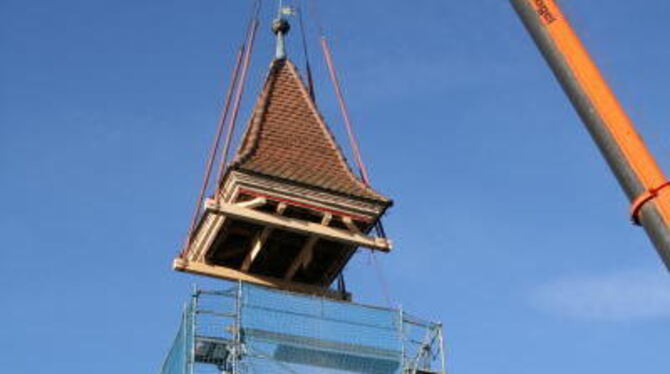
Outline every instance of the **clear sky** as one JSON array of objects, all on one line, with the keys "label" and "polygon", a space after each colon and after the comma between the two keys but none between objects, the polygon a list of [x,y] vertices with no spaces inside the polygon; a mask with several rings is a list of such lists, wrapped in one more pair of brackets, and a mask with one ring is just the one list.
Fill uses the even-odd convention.
[{"label": "clear sky", "polygon": [[[625,197],[508,3],[503,0],[451,1],[339,1],[319,1],[319,15],[330,37],[347,98],[374,185],[397,201],[386,220],[387,230],[397,245],[393,254],[378,257],[393,304],[445,324],[451,372],[459,374],[509,373],[520,374],[667,373],[670,362],[670,280],[643,231],[629,224]],[[0,369],[2,373],[156,373],[177,327],[181,305],[194,282],[211,286],[222,284],[170,271],[170,263],[184,235],[201,178],[205,156],[220,109],[236,46],[241,40],[250,2],[226,0],[0,0],[0,231],[2,235]],[[666,171],[670,162],[670,107],[667,100],[670,79],[667,17],[670,7],[667,1],[564,0],[563,6]],[[366,252],[353,259],[346,276],[357,300],[385,305],[384,288]],[[319,106],[342,141],[342,125],[308,19]],[[243,122],[272,56],[268,1],[242,115]],[[303,66],[296,33],[289,39],[289,56]]]}]

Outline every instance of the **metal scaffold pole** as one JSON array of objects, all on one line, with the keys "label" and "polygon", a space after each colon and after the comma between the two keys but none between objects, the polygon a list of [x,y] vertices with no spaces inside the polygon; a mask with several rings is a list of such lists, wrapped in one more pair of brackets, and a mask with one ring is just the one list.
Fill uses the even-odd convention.
[{"label": "metal scaffold pole", "polygon": [[441,371],[443,374],[447,374],[446,365],[446,358],[445,345],[442,325],[440,323],[438,332],[439,336],[440,361],[441,367]]}]

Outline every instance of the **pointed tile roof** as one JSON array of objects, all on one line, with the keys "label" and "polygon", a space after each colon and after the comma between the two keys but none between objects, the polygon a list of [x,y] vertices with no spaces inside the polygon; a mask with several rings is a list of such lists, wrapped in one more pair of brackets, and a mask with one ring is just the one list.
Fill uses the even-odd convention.
[{"label": "pointed tile roof", "polygon": [[390,204],[390,199],[378,193],[366,185],[354,175],[336,141],[317,109],[294,64],[287,59],[277,59],[272,62],[269,73],[252,115],[233,164],[234,168],[253,172],[356,197],[368,199]]}]

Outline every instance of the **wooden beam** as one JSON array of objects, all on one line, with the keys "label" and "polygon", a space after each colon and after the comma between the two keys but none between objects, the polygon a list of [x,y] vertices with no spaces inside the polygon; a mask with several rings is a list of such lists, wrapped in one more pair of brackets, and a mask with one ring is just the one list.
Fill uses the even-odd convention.
[{"label": "wooden beam", "polygon": [[341,299],[350,300],[350,294],[343,295],[336,291],[328,288],[312,285],[288,281],[266,276],[253,275],[229,268],[221,266],[206,264],[202,262],[191,262],[177,257],[173,262],[173,269],[179,271],[236,281],[241,281],[294,292],[322,296],[334,299],[343,300]]},{"label": "wooden beam", "polygon": [[341,218],[346,227],[353,233],[356,234],[361,234],[361,233],[360,229],[356,226],[351,217],[346,216],[342,216]]},{"label": "wooden beam", "polygon": [[389,252],[392,246],[390,241],[384,238],[372,237],[343,230],[324,226],[318,223],[310,222],[261,212],[231,204],[217,202],[210,199],[206,201],[206,210],[234,218],[259,224],[272,226],[276,228],[282,229],[310,236],[313,235],[323,239],[330,240],[355,246],[360,246]]},{"label": "wooden beam", "polygon": [[257,257],[260,251],[263,247],[269,236],[272,233],[273,229],[272,227],[264,227],[256,236],[253,242],[252,248],[249,252],[245,258],[241,267],[241,271],[247,272]]},{"label": "wooden beam", "polygon": [[198,228],[194,238],[191,243],[187,251],[189,259],[194,260],[201,260],[205,257],[211,246],[214,240],[221,230],[225,220],[225,216],[217,215],[206,211],[204,215],[201,219],[202,221]]},{"label": "wooden beam", "polygon": [[285,202],[281,202],[277,205],[276,212],[277,210],[277,214],[282,215],[285,211],[287,207],[287,205]]},{"label": "wooden beam", "polygon": [[262,206],[266,204],[267,202],[266,198],[262,197],[257,197],[251,200],[240,202],[235,203],[236,206],[252,209],[254,209]]},{"label": "wooden beam", "polygon": [[[254,242],[251,250],[245,258],[241,267],[241,270],[247,272],[257,257],[260,251],[263,247],[269,236],[272,233],[273,229],[272,227],[265,227],[257,236],[254,240]],[[280,215],[284,213],[287,207],[286,203],[280,202],[276,208],[276,212]]]},{"label": "wooden beam", "polygon": [[299,253],[289,267],[287,271],[284,276],[284,280],[291,281],[299,268],[305,266],[310,263],[313,256],[313,250],[314,246],[318,240],[318,237],[314,236],[310,236],[306,242]]},{"label": "wooden beam", "polygon": [[[295,274],[300,267],[307,267],[311,261],[313,256],[313,249],[315,245],[319,238],[316,236],[310,236],[294,260],[289,267],[287,271],[284,276],[284,280],[292,280]],[[320,224],[327,227],[332,219],[332,213],[325,213]]]},{"label": "wooden beam", "polygon": [[327,212],[323,215],[323,217],[321,221],[321,225],[326,226],[328,226],[330,223],[333,217],[331,213]]}]

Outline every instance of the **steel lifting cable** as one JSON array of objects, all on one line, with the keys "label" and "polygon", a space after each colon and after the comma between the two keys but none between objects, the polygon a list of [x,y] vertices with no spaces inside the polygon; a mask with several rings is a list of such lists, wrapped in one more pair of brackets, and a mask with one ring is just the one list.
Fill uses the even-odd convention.
[{"label": "steel lifting cable", "polygon": [[[202,205],[208,188],[212,169],[215,161],[217,157],[218,151],[229,110],[231,101],[232,93],[238,81],[239,71],[241,64],[242,56],[244,52],[244,45],[238,51],[229,86],[226,95],[224,107],[221,114],[214,141],[210,151],[209,157],[207,161],[205,173],[200,191],[198,197],[189,229],[187,243],[187,245],[190,240],[193,232],[202,209]],[[186,249],[185,247],[182,252]]]},{"label": "steel lifting cable", "polygon": [[222,156],[218,179],[217,180],[217,186],[220,186],[225,170],[227,166],[228,156],[230,149],[238,115],[241,101],[244,92],[247,75],[256,35],[259,24],[258,16],[256,15],[251,27],[249,36],[247,42],[247,48],[245,52],[240,79],[240,83],[237,88],[232,114],[229,120],[224,148],[223,147]]},{"label": "steel lifting cable", "polygon": [[[332,53],[325,35],[324,29],[319,20],[315,1],[310,2],[310,10],[315,21],[320,34],[320,42],[328,70],[331,81],[334,87],[341,113],[344,120],[349,142],[361,177],[366,185],[370,186],[370,180],[366,165],[363,160],[358,143],[344,98],[341,90],[341,86],[337,77],[337,73],[333,62]],[[380,221],[375,225],[375,229],[380,236],[386,237],[382,223]]]},{"label": "steel lifting cable", "polygon": [[316,2],[313,0],[309,2],[309,9],[313,19],[316,24],[320,38],[320,44],[329,73],[330,79],[333,85],[338,102],[341,114],[344,120],[348,138],[352,152],[361,177],[364,183],[369,186],[370,184],[369,176],[364,162],[363,161],[357,139],[353,130],[353,126],[349,114],[342,92],[341,87],[333,61],[332,52],[329,46],[322,23],[320,21],[316,7]]},{"label": "steel lifting cable", "polygon": [[[226,95],[224,107],[221,114],[214,141],[207,161],[202,185],[197,199],[196,204],[187,236],[179,257],[183,257],[189,245],[199,217],[201,212],[203,203],[209,184],[214,163],[217,157],[221,139],[228,115],[229,111],[233,92],[240,82],[239,78],[240,68],[247,50],[251,48],[248,44],[250,30],[257,28],[257,20],[261,5],[261,0],[256,0],[253,5],[249,25],[246,33],[245,41],[239,49],[237,55],[230,82]],[[248,58],[246,61],[248,65]]]},{"label": "steel lifting cable", "polygon": [[227,130],[226,138],[221,158],[220,166],[217,178],[217,190],[221,187],[222,180],[226,170],[229,151],[231,146],[241,101],[245,88],[247,75],[256,35],[259,24],[259,14],[261,7],[261,0],[255,1],[255,8],[253,18],[249,25],[246,43],[247,48],[244,55],[241,75],[240,80],[235,97],[235,102]]},{"label": "steel lifting cable", "polygon": [[[337,75],[332,56],[332,52],[330,48],[322,25],[319,19],[316,7],[316,2],[313,0],[310,3],[310,12],[315,22],[320,35],[320,42],[328,70],[331,81],[334,87],[341,113],[344,120],[349,142],[361,177],[366,185],[370,187],[370,178],[365,164],[362,158],[357,139],[355,135],[348,111]],[[377,260],[374,251],[370,251],[370,259],[376,272],[378,280],[381,285],[383,294],[388,305],[392,307],[392,301],[388,285],[381,266]],[[374,229],[377,235],[381,237],[386,237],[385,229],[380,218],[375,225]]]},{"label": "steel lifting cable", "polygon": [[366,185],[370,185],[368,172],[362,158],[357,139],[353,131],[353,127],[345,101],[341,90],[341,86],[333,62],[332,53],[326,38],[323,34],[320,41],[328,69],[330,78],[334,87],[339,106],[343,117],[348,137],[361,177]]},{"label": "steel lifting cable", "polygon": [[369,251],[369,255],[377,276],[378,282],[380,283],[384,297],[386,302],[389,307],[393,307],[392,298],[391,299],[390,289],[381,265],[378,261],[375,252],[371,250]]},{"label": "steel lifting cable", "polygon": [[300,7],[297,12],[298,16],[301,34],[301,38],[305,63],[305,67],[307,75],[307,79],[310,96],[313,102],[315,100],[315,94],[313,77],[309,55],[308,50],[306,32],[303,19],[303,15],[302,11],[303,7]]}]

